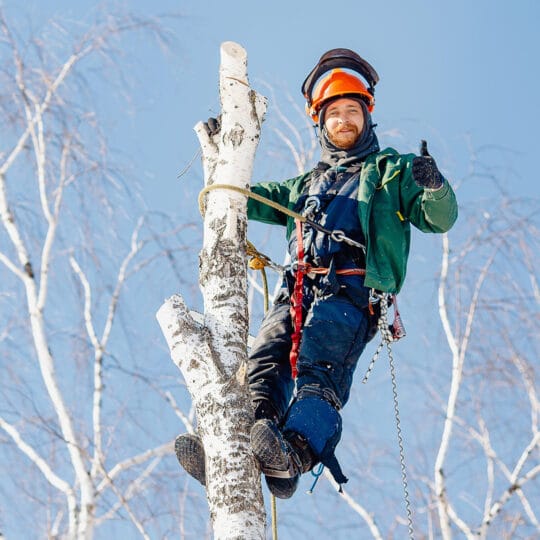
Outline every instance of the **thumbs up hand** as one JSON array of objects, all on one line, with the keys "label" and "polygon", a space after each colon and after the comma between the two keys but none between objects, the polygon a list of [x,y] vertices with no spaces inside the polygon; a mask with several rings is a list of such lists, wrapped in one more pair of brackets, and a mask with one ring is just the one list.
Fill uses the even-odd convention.
[{"label": "thumbs up hand", "polygon": [[420,156],[413,159],[412,166],[412,172],[413,178],[418,186],[427,189],[436,190],[443,186],[444,179],[437,167],[435,160],[431,156],[428,151],[426,141],[422,139],[420,149]]},{"label": "thumbs up hand", "polygon": [[420,156],[425,157],[431,157],[428,151],[427,146],[427,141],[425,140],[421,140],[420,151]]}]

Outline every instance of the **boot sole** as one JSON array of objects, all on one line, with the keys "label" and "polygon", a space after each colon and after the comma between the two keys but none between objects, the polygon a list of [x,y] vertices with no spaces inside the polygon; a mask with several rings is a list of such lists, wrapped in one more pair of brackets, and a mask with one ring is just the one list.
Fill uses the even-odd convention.
[{"label": "boot sole", "polygon": [[289,460],[287,448],[286,448],[278,430],[274,423],[268,420],[259,420],[253,425],[250,435],[252,451],[259,462],[264,473],[271,476],[273,471],[288,471]]},{"label": "boot sole", "polygon": [[205,468],[205,454],[203,445],[199,437],[190,433],[178,436],[175,441],[175,453],[178,461],[188,474],[197,480],[204,486],[206,485]]}]

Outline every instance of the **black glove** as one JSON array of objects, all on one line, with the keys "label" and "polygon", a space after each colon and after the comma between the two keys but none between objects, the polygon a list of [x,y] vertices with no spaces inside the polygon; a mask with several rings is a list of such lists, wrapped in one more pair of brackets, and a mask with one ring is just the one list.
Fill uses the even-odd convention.
[{"label": "black glove", "polygon": [[427,149],[427,141],[421,140],[420,157],[415,157],[412,162],[412,172],[413,178],[418,186],[421,187],[435,190],[440,188],[444,184],[444,179],[437,167],[435,160],[430,155]]},{"label": "black glove", "polygon": [[220,132],[221,127],[220,120],[220,115],[216,118],[212,117],[208,118],[207,122],[202,125],[209,136],[210,137],[212,137]]}]

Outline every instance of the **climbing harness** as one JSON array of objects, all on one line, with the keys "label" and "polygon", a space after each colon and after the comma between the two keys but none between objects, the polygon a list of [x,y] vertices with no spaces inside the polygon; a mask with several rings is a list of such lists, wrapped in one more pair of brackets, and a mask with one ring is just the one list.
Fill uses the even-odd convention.
[{"label": "climbing harness", "polygon": [[300,345],[302,328],[302,310],[303,288],[303,280],[306,270],[304,267],[304,250],[302,228],[301,220],[295,220],[297,239],[297,268],[295,274],[294,288],[290,297],[291,305],[291,312],[293,324],[292,343],[289,357],[290,361],[292,378],[296,380],[297,372],[297,362]]},{"label": "climbing harness", "polygon": [[[295,219],[296,240],[297,248],[297,260],[293,267],[295,276],[293,291],[290,297],[291,305],[291,315],[293,323],[292,344],[290,355],[290,361],[292,376],[294,380],[297,375],[297,363],[301,340],[303,317],[303,311],[302,307],[303,299],[303,282],[305,274],[311,277],[317,275],[324,275],[329,272],[329,268],[319,267],[314,267],[305,261],[305,254],[303,238],[303,225],[301,220]],[[365,275],[365,269],[355,268],[349,269],[338,269],[334,272],[339,275]],[[340,233],[339,238],[346,238],[342,231],[333,231]],[[362,244],[355,242],[356,246],[365,249]],[[310,197],[306,202],[306,207],[308,204]],[[343,241],[335,238],[338,241]]]},{"label": "climbing harness", "polygon": [[[294,380],[298,372],[296,367],[301,336],[302,323],[303,275],[327,274],[330,269],[321,267],[313,267],[304,261],[303,230],[304,223],[316,230],[328,235],[331,239],[337,242],[342,242],[365,251],[365,245],[346,236],[342,230],[328,230],[310,218],[319,203],[317,197],[309,197],[306,201],[307,212],[303,215],[270,200],[247,189],[227,184],[213,184],[202,189],[199,195],[199,208],[202,215],[204,215],[204,195],[210,191],[218,189],[223,189],[235,191],[269,206],[289,216],[294,218],[297,238],[297,262],[291,266],[295,276],[295,283],[291,298],[291,312],[293,323],[292,345],[290,355],[291,372]],[[249,266],[259,269],[259,267],[271,266],[282,273],[284,268],[272,263],[269,258],[261,254],[248,242],[247,248],[248,254],[254,254]],[[336,275],[365,275],[365,269],[355,268],[357,269],[336,269]],[[267,287],[266,274],[263,274],[263,287]]]}]

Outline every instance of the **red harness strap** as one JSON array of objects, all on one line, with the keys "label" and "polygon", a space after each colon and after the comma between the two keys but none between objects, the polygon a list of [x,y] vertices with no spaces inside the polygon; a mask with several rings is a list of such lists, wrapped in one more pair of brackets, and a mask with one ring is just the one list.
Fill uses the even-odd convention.
[{"label": "red harness strap", "polygon": [[306,271],[304,256],[304,251],[302,223],[298,218],[295,221],[296,226],[297,246],[297,269],[295,273],[295,282],[291,298],[291,316],[293,324],[292,343],[290,354],[290,361],[292,378],[296,380],[297,372],[297,361],[301,338],[302,326],[302,310],[303,288],[303,278]]},{"label": "red harness strap", "polygon": [[[304,261],[305,257],[303,238],[302,222],[296,218],[297,256],[297,269],[295,273],[295,281],[291,297],[291,316],[293,325],[292,344],[290,354],[290,361],[292,378],[296,380],[297,372],[297,362],[301,340],[303,319],[302,314],[303,288],[303,280],[305,274],[328,274],[328,268],[318,267],[313,267]],[[342,275],[365,275],[365,269],[355,268],[349,269],[337,269],[335,274]]]}]

